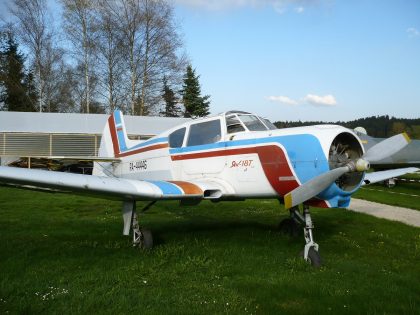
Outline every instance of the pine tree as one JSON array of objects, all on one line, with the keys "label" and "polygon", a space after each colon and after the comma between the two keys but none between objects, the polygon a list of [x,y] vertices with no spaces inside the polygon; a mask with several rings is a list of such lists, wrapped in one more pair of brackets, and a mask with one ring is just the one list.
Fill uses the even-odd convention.
[{"label": "pine tree", "polygon": [[25,77],[24,83],[26,90],[27,102],[31,103],[32,109],[29,111],[35,111],[37,110],[36,106],[38,102],[38,95],[35,83],[34,75],[32,71],[29,71]]},{"label": "pine tree", "polygon": [[199,82],[199,76],[195,72],[191,65],[188,65],[186,73],[184,77],[183,89],[181,91],[182,96],[185,109],[184,117],[203,117],[209,115],[209,106],[210,102],[209,100],[210,96],[201,96],[201,90]]},{"label": "pine tree", "polygon": [[165,103],[165,106],[163,111],[161,111],[161,115],[165,116],[166,117],[180,117],[181,115],[179,108],[177,106],[177,99],[175,94],[173,90],[168,85],[166,77],[164,77],[163,82],[162,97]]},{"label": "pine tree", "polygon": [[33,87],[33,78],[32,74],[26,75],[24,69],[24,55],[18,51],[18,45],[10,33],[5,36],[7,37],[0,48],[0,82],[2,86],[2,93],[0,96],[0,101],[5,109],[9,111],[35,111],[36,93]]}]

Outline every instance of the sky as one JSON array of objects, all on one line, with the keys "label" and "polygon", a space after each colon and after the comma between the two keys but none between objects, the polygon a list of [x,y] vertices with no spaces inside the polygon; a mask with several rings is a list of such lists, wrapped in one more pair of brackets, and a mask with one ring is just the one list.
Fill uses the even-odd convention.
[{"label": "sky", "polygon": [[[185,44],[185,50],[200,79],[203,94],[208,94],[211,98],[210,111],[214,114],[234,109],[253,112],[275,121],[346,121],[369,116],[388,115],[400,118],[420,118],[420,0],[192,0],[167,0],[174,5],[176,19]],[[6,13],[6,4],[12,0],[0,0],[0,16]],[[49,4],[54,6],[55,0],[48,0]]]},{"label": "sky", "polygon": [[387,115],[403,118],[420,118],[420,0],[372,0],[368,1],[322,0],[175,0],[175,12],[185,44],[186,51],[192,64],[200,78],[203,93],[211,96],[210,110],[214,114],[233,109],[253,112],[275,121],[281,120],[324,121],[347,121],[368,116]]}]

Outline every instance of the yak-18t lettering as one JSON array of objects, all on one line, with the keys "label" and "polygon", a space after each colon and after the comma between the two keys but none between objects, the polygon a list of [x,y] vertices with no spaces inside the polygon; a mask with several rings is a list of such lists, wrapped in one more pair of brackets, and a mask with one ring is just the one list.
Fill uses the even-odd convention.
[{"label": "yak-18t lettering", "polygon": [[13,185],[49,188],[61,191],[95,195],[123,201],[123,235],[129,235],[132,229],[134,245],[145,248],[153,247],[153,239],[150,231],[141,227],[136,212],[136,201],[149,201],[143,212],[158,200],[180,200],[181,205],[195,205],[204,199],[215,201],[266,198],[278,199],[290,212],[291,217],[280,224],[290,230],[302,224],[306,244],[303,251],[303,258],[315,265],[321,265],[318,247],[313,238],[313,227],[309,207],[314,206],[324,208],[348,208],[352,194],[364,185],[418,170],[417,168],[405,168],[396,170],[368,173],[370,162],[378,161],[397,152],[407,145],[410,140],[406,134],[400,134],[382,141],[365,152],[361,141],[353,131],[337,125],[320,125],[305,127],[278,129],[269,121],[256,115],[239,111],[226,112],[213,117],[194,119],[147,140],[130,140],[127,135],[122,113],[116,110],[109,118],[103,132],[98,157],[95,161],[92,175],[83,175],[41,170],[0,167],[0,182]]}]

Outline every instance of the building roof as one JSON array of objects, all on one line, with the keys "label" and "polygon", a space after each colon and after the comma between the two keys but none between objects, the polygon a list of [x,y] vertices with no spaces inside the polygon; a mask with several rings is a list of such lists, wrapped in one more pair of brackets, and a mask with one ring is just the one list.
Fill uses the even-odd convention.
[{"label": "building roof", "polygon": [[[40,133],[58,133],[97,134],[101,134],[109,115],[103,114],[55,113],[23,112],[10,112],[4,111],[0,113],[0,132],[17,132]],[[141,116],[132,116],[126,115],[124,118],[128,134],[141,135],[155,135],[190,120],[187,118],[175,118],[163,117]]]}]

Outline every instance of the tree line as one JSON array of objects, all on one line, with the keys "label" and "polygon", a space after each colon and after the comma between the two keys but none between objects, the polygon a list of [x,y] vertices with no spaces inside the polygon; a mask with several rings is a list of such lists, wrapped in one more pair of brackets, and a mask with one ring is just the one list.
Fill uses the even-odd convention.
[{"label": "tree line", "polygon": [[373,116],[365,118],[362,118],[346,122],[342,121],[334,122],[329,122],[313,121],[303,122],[299,121],[295,122],[291,121],[278,121],[274,123],[278,128],[284,128],[306,126],[318,124],[337,124],[352,129],[359,127],[365,128],[369,136],[382,138],[386,138],[406,131],[410,137],[414,139],[420,139],[420,119],[408,119],[391,117],[387,115],[383,116]]},{"label": "tree line", "polygon": [[171,3],[165,0],[61,0],[56,3],[58,7],[53,10],[47,5],[52,3],[46,0],[12,0],[8,9],[10,18],[0,23],[0,106],[2,110],[56,112],[104,113],[119,109],[128,114],[135,115],[154,115],[195,117],[209,115],[209,96],[202,96],[198,76],[186,57],[184,47]]}]

